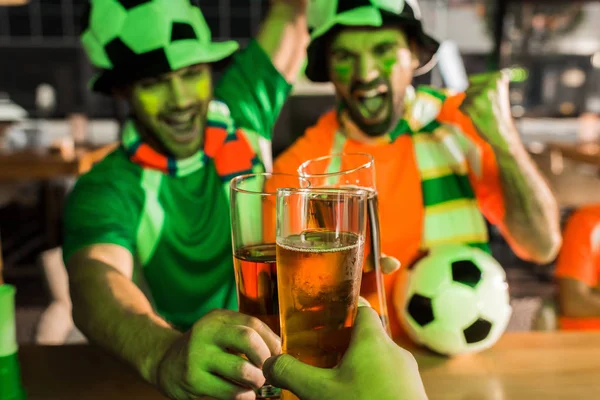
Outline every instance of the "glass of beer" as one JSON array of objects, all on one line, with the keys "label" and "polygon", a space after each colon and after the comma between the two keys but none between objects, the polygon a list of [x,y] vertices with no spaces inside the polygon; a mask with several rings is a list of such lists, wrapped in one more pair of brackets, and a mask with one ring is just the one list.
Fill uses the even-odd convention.
[{"label": "glass of beer", "polygon": [[[307,180],[296,175],[263,173],[239,176],[233,179],[230,184],[232,239],[239,312],[258,318],[266,323],[272,331],[279,335],[280,331],[276,265],[276,216],[277,188],[308,188],[309,184]],[[265,385],[257,393],[257,398],[279,398],[280,390],[269,385]]]},{"label": "glass of beer", "polygon": [[[374,159],[370,154],[360,153],[346,153],[317,158],[303,163],[298,170],[299,174],[309,180],[312,188],[327,187],[340,188],[344,187],[353,188],[360,188],[368,191],[369,195],[368,202],[368,219],[364,266],[361,293],[370,300],[372,306],[378,313],[387,332],[391,337],[384,281],[380,263],[381,253],[380,230]],[[376,300],[368,295],[376,293]]]},{"label": "glass of beer", "polygon": [[[333,368],[338,364],[349,345],[351,330],[357,311],[362,274],[368,193],[363,190],[339,189],[279,189],[277,200],[277,271],[282,344],[282,351],[308,364],[324,368]],[[282,399],[297,399],[290,392],[282,391]]]}]

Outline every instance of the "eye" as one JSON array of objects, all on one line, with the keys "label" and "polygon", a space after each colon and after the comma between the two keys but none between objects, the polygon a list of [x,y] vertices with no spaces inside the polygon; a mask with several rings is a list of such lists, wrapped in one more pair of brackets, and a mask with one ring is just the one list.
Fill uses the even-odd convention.
[{"label": "eye", "polygon": [[373,48],[373,54],[378,56],[382,56],[387,54],[395,49],[395,44],[389,43],[383,43],[378,45]]},{"label": "eye", "polygon": [[199,70],[201,69],[196,70],[192,69],[187,71],[183,74],[183,78],[188,79],[197,79],[203,76],[204,74],[204,70]]},{"label": "eye", "polygon": [[348,51],[344,50],[334,50],[332,56],[333,54],[333,59],[336,61],[348,61],[352,59],[352,55],[353,54]]},{"label": "eye", "polygon": [[139,84],[142,88],[147,89],[152,87],[161,83],[161,80],[156,78],[148,78],[148,79],[141,80]]}]

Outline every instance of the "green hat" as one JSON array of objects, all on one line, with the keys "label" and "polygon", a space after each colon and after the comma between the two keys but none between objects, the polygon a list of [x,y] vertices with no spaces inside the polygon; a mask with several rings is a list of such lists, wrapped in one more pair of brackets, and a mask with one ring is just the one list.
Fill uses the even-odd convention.
[{"label": "green hat", "polygon": [[95,91],[110,93],[112,88],[200,63],[210,63],[222,60],[234,53],[238,48],[237,42],[232,41],[217,43],[211,41],[211,32],[199,8],[191,4],[189,0],[91,0],[87,26],[82,33],[81,41],[93,65],[102,71],[91,83]]},{"label": "green hat", "polygon": [[412,38],[417,41],[420,49],[420,66],[414,74],[420,75],[430,70],[435,63],[435,55],[439,47],[439,42],[424,32],[421,20],[421,12],[416,0],[313,0],[309,6],[308,22],[312,40],[308,48],[308,62],[306,70],[307,77],[314,82],[329,82],[327,63],[327,45],[331,33],[343,26],[364,26],[381,27],[385,25],[398,25]]}]

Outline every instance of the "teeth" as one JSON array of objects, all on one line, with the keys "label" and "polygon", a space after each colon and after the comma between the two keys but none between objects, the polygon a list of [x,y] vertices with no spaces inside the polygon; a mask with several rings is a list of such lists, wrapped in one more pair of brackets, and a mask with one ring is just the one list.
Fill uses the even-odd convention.
[{"label": "teeth", "polygon": [[377,96],[381,94],[377,89],[373,89],[371,90],[370,90],[361,94],[361,97],[365,98],[369,98]]},{"label": "teeth", "polygon": [[188,122],[191,118],[193,116],[174,116],[170,118],[170,120],[176,123],[183,123]]}]

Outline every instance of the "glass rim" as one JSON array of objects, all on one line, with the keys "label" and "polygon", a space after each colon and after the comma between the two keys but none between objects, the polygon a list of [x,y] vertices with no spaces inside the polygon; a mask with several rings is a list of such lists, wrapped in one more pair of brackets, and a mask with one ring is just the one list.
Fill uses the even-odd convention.
[{"label": "glass rim", "polygon": [[258,191],[242,189],[236,186],[237,184],[246,180],[253,177],[263,176],[264,177],[278,177],[276,176],[295,178],[305,182],[307,185],[307,190],[311,186],[310,182],[307,178],[302,176],[298,174],[280,173],[265,172],[263,173],[256,173],[246,174],[240,175],[230,180],[230,189],[238,193],[248,194],[260,196],[277,196],[279,188],[278,188],[273,192]]},{"label": "glass rim", "polygon": [[287,195],[302,194],[339,194],[348,195],[356,197],[364,197],[366,201],[371,194],[371,191],[367,189],[358,187],[359,188],[345,187],[336,188],[326,187],[316,187],[312,188],[281,188],[277,189],[277,196],[279,197]]},{"label": "glass rim", "polygon": [[[371,154],[367,153],[362,153],[359,152],[355,153],[340,153],[323,156],[319,157],[303,162],[297,169],[299,176],[309,178],[326,177],[339,176],[351,174],[361,170],[369,167],[374,164],[374,158]],[[370,161],[357,167],[343,171],[327,173],[311,174],[300,172],[304,167],[311,163],[344,156],[366,156]]]}]

